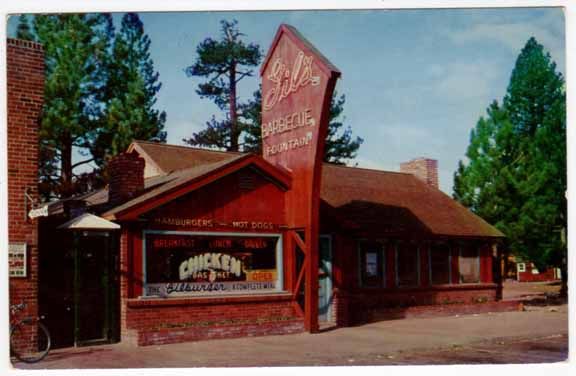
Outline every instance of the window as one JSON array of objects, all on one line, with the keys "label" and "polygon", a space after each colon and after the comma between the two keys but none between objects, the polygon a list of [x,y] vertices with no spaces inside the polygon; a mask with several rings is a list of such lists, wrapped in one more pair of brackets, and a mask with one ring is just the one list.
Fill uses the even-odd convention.
[{"label": "window", "polygon": [[372,242],[360,242],[360,275],[361,285],[364,287],[382,287],[384,284],[384,267],[383,246],[380,244]]},{"label": "window", "polygon": [[232,236],[210,235],[196,235],[192,233],[179,233],[145,232],[145,250],[144,254],[145,282],[144,294],[148,296],[212,295],[223,294],[254,293],[281,290],[281,277],[282,271],[278,264],[280,257],[280,236]]},{"label": "window", "polygon": [[451,262],[450,253],[450,247],[446,244],[436,243],[431,245],[430,252],[430,264],[431,284],[449,284],[451,281],[450,260]]},{"label": "window", "polygon": [[397,286],[402,287],[411,287],[419,285],[419,275],[420,273],[419,269],[420,265],[419,258],[419,251],[416,245],[405,243],[399,243],[396,248],[396,258],[397,280]]},{"label": "window", "polygon": [[517,264],[518,272],[524,272],[526,271],[526,267],[525,263],[519,263]]},{"label": "window", "polygon": [[460,283],[479,283],[480,281],[479,253],[477,247],[472,245],[465,245],[461,247],[459,261],[459,265]]}]

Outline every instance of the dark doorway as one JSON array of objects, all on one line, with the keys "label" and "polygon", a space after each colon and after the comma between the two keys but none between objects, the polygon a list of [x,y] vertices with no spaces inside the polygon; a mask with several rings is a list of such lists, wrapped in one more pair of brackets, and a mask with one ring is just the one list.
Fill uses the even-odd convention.
[{"label": "dark doorway", "polygon": [[81,236],[78,240],[75,289],[76,297],[75,302],[76,316],[76,344],[81,345],[99,343],[107,343],[113,340],[114,314],[115,310],[114,299],[115,295],[114,270],[115,265],[112,250],[111,234],[107,232],[93,232],[83,231],[75,236]]},{"label": "dark doorway", "polygon": [[54,348],[86,345],[91,344],[115,342],[119,340],[119,325],[118,254],[117,237],[114,232],[94,231],[76,231],[56,230],[53,223],[51,226],[41,226],[40,235],[39,280],[39,312],[51,334]]},{"label": "dark doorway", "polygon": [[328,235],[320,235],[319,254],[319,270],[318,274],[319,282],[319,304],[318,309],[319,321],[325,322],[330,320],[330,314],[332,299],[332,252],[331,237]]}]

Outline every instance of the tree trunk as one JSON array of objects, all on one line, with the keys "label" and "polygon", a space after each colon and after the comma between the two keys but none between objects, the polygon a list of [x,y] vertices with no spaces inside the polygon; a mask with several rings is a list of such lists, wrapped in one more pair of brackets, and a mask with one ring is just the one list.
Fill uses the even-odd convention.
[{"label": "tree trunk", "polygon": [[236,64],[237,63],[233,62],[230,67],[230,131],[230,142],[229,151],[238,151],[238,141],[239,137],[237,124],[236,101]]},{"label": "tree trunk", "polygon": [[61,185],[60,190],[61,198],[66,198],[72,196],[72,142],[71,138],[69,134],[65,134],[62,138],[61,153]]}]

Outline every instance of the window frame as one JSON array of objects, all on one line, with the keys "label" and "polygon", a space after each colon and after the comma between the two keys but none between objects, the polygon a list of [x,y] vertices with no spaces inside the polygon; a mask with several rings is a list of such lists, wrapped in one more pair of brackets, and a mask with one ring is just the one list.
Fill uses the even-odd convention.
[{"label": "window frame", "polygon": [[[371,289],[384,288],[386,287],[386,243],[376,240],[373,241],[368,239],[359,239],[357,243],[358,265],[358,283],[359,287]],[[368,250],[362,248],[363,244],[366,244],[371,246],[378,245],[377,254],[380,258],[380,262],[376,265],[381,269],[381,275],[376,278],[380,281],[375,285],[370,285],[366,284],[364,277],[365,269],[366,254]]]},{"label": "window frame", "polygon": [[453,246],[449,243],[439,242],[435,244],[444,245],[448,248],[448,282],[441,284],[435,284],[433,281],[432,257],[432,248],[435,243],[430,243],[429,247],[428,256],[428,260],[429,282],[430,286],[434,286],[449,285],[453,284],[452,279],[453,272],[452,267],[452,254]]},{"label": "window frame", "polygon": [[526,272],[526,264],[523,262],[519,263],[517,263],[517,271],[520,272]]},{"label": "window frame", "polygon": [[411,243],[407,242],[397,242],[394,247],[395,253],[395,284],[396,288],[416,288],[421,287],[422,283],[421,276],[421,244],[415,244],[416,252],[416,267],[417,279],[416,284],[412,285],[400,285],[399,266],[398,260],[399,250],[399,246],[403,244],[412,245]]},{"label": "window frame", "polygon": [[469,247],[474,249],[476,253],[476,265],[478,272],[478,276],[477,281],[473,282],[463,282],[461,279],[461,271],[460,264],[462,257],[463,250],[465,245],[460,245],[459,247],[458,260],[458,276],[459,278],[458,283],[468,285],[481,283],[482,279],[481,272],[481,261],[480,263],[481,254],[479,245],[475,244],[471,244]]},{"label": "window frame", "polygon": [[184,231],[172,230],[162,230],[144,229],[141,234],[142,278],[142,291],[140,297],[147,299],[163,297],[156,294],[147,295],[147,291],[146,246],[146,235],[150,234],[196,236],[229,237],[242,237],[246,238],[253,237],[264,237],[277,238],[275,250],[276,268],[276,273],[277,277],[275,283],[276,289],[257,290],[237,292],[221,293],[191,294],[179,294],[173,297],[164,297],[171,299],[183,298],[206,297],[237,296],[245,296],[275,294],[281,292],[285,292],[284,285],[283,235],[280,233],[253,233],[231,232]]}]

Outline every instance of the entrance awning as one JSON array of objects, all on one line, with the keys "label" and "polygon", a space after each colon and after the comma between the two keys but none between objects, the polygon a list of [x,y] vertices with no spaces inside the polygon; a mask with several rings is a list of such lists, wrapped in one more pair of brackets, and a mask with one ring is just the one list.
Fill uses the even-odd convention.
[{"label": "entrance awning", "polygon": [[63,224],[57,227],[58,229],[79,230],[116,230],[120,229],[120,225],[107,220],[92,214],[86,213],[74,218]]}]

